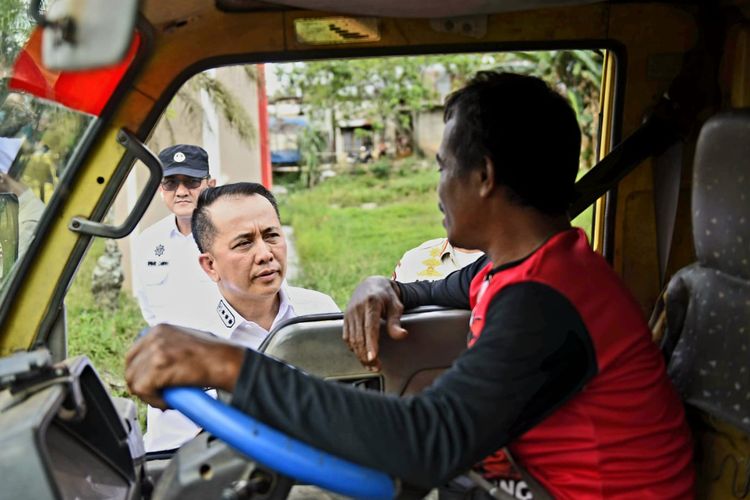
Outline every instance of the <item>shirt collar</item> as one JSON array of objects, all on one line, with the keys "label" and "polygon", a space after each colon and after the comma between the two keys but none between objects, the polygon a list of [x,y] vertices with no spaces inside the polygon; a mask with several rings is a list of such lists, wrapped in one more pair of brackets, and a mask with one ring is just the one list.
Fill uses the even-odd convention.
[{"label": "shirt collar", "polygon": [[444,260],[446,256],[451,257],[453,257],[454,251],[453,247],[450,244],[447,238],[446,238],[443,244],[439,255],[441,260]]},{"label": "shirt collar", "polygon": [[168,218],[170,231],[169,232],[169,237],[172,238],[192,239],[193,237],[192,232],[184,236],[179,230],[177,224],[176,218],[173,214],[172,216]]},{"label": "shirt collar", "polygon": [[[213,333],[223,338],[230,338],[234,331],[245,323],[254,328],[263,329],[256,323],[246,319],[232,307],[230,303],[221,294],[215,309],[219,322],[219,331]],[[278,293],[280,300],[279,309],[271,327],[271,331],[280,322],[296,315],[290,300],[286,281],[284,281]]]}]

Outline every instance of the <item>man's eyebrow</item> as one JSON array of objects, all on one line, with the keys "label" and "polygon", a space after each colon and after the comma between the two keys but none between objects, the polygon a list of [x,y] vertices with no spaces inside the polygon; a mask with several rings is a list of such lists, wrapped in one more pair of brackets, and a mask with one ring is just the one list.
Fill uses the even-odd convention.
[{"label": "man's eyebrow", "polygon": [[279,232],[281,227],[273,225],[275,226],[270,226],[262,230],[262,233],[265,234],[269,232]]},{"label": "man's eyebrow", "polygon": [[250,232],[245,232],[237,235],[232,238],[230,242],[235,242],[236,240],[250,238],[251,240],[254,235],[255,235],[255,231],[248,231]]}]

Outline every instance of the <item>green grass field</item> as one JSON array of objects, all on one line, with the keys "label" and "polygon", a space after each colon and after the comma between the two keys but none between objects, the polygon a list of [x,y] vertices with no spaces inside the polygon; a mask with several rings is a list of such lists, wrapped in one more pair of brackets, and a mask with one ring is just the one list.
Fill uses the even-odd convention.
[{"label": "green grass field", "polygon": [[444,235],[435,189],[439,175],[435,169],[415,168],[395,169],[395,173],[386,178],[367,173],[355,176],[343,175],[331,179],[311,190],[299,191],[281,201],[282,222],[293,226],[302,272],[296,284],[328,293],[343,308],[357,283],[370,274],[390,276],[402,253],[424,241]]}]

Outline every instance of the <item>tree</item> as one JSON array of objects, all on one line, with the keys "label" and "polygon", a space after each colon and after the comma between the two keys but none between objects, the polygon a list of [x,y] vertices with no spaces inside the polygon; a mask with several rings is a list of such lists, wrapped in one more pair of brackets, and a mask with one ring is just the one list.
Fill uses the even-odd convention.
[{"label": "tree", "polygon": [[330,112],[331,137],[335,137],[335,132],[339,121],[354,118],[367,118],[375,129],[383,129],[388,120],[396,126],[396,135],[408,137],[408,143],[412,144],[413,121],[410,113],[423,107],[432,91],[421,82],[422,57],[401,59],[396,65],[392,59],[331,60],[277,66],[278,74],[282,87],[282,94],[300,96],[307,115],[322,123],[326,112]]},{"label": "tree", "polygon": [[319,167],[321,162],[321,158],[326,146],[325,134],[309,125],[308,127],[303,128],[299,140],[299,147],[301,155],[301,164],[306,167],[307,173],[307,188],[311,187],[318,181]]},{"label": "tree", "polygon": [[31,20],[27,14],[28,2],[24,0],[0,0],[0,103],[4,102],[7,95],[7,83],[13,64],[18,53],[29,34],[33,25]]},{"label": "tree", "polygon": [[300,97],[305,113],[314,121],[325,122],[324,114],[327,109],[333,118],[330,124],[334,137],[338,121],[350,118],[364,118],[369,120],[374,129],[382,130],[388,122],[396,127],[397,144],[405,150],[413,148],[413,132],[414,114],[422,110],[440,106],[446,94],[463,86],[477,71],[491,69],[515,72],[537,76],[548,82],[570,101],[577,114],[583,130],[582,167],[589,168],[593,162],[593,146],[595,142],[602,60],[601,54],[589,51],[574,50],[570,51],[545,51],[510,53],[464,54],[432,56],[320,61],[276,66],[282,95]]},{"label": "tree", "polygon": [[[206,71],[194,76],[183,85],[166,111],[163,122],[169,134],[172,143],[177,142],[173,126],[174,119],[187,120],[191,123],[201,124],[204,110],[200,98],[201,92],[205,92],[215,108],[225,119],[230,126],[246,144],[252,146],[254,142],[256,129],[252,120],[243,106],[238,96],[219,80]],[[255,66],[244,66],[243,71],[248,80],[256,82]]]}]

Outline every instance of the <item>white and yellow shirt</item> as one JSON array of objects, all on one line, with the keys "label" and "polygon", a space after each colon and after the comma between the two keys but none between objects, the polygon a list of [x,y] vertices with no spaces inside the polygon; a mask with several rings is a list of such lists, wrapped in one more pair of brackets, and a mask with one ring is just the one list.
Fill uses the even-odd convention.
[{"label": "white and yellow shirt", "polygon": [[442,279],[454,271],[474,262],[482,255],[482,251],[474,251],[470,252],[460,251],[451,246],[447,238],[437,238],[423,243],[417,247],[406,252],[397,265],[393,273],[393,279],[400,282],[431,281]]}]

